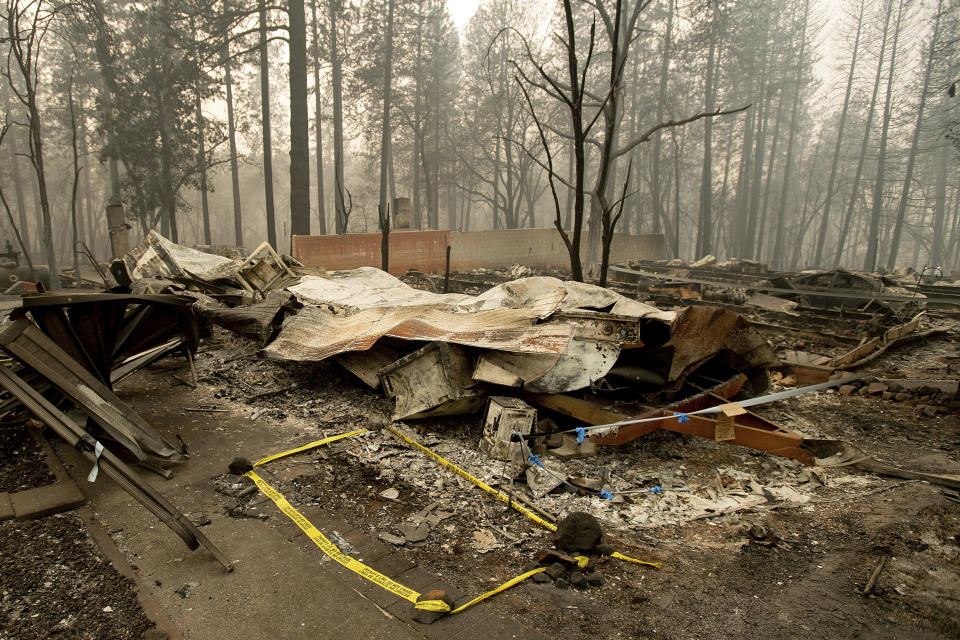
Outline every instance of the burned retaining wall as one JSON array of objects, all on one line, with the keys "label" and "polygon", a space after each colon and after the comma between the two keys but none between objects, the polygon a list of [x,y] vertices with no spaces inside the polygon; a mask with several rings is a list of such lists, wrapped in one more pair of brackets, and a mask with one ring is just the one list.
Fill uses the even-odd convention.
[{"label": "burned retaining wall", "polygon": [[[514,229],[460,232],[450,231],[399,231],[390,234],[390,273],[401,274],[412,268],[427,272],[442,271],[445,266],[446,246],[451,246],[451,270],[467,271],[479,268],[497,268],[520,264],[533,268],[569,267],[569,258],[562,240],[555,229]],[[321,267],[328,270],[350,269],[365,266],[381,267],[380,233],[361,234],[293,236],[293,256],[305,265]],[[611,250],[611,263],[624,262],[631,260],[660,259],[664,257],[664,239],[662,234],[615,234]],[[585,256],[585,246],[580,255]]]}]

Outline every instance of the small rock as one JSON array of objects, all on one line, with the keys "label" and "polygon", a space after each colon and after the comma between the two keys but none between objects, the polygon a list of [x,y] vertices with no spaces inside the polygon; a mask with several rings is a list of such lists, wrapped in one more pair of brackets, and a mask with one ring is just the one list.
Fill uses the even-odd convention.
[{"label": "small rock", "polygon": [[402,545],[406,543],[406,538],[402,536],[398,536],[387,532],[380,532],[379,538],[384,541],[394,545]]},{"label": "small rock", "polygon": [[591,515],[583,512],[573,512],[558,523],[555,542],[558,549],[573,552],[589,552],[594,550],[601,538],[602,531],[598,520]]},{"label": "small rock", "polygon": [[556,587],[561,589],[565,589],[569,588],[570,584],[566,579],[562,578],[557,578],[554,583]]},{"label": "small rock", "polygon": [[781,381],[781,385],[788,387],[795,387],[797,384],[797,380],[796,376],[791,374],[792,375],[785,376]]},{"label": "small rock", "polygon": [[397,526],[400,532],[408,542],[419,542],[424,540],[428,537],[430,530],[430,526],[426,524],[422,524],[419,526],[413,526],[412,524],[404,523]]},{"label": "small rock", "polygon": [[918,399],[920,403],[926,403],[930,401],[930,395],[928,394],[924,394],[926,395],[921,395]]},{"label": "small rock", "polygon": [[195,588],[199,586],[199,582],[190,582],[177,589],[173,591],[182,598],[187,598],[190,592]]},{"label": "small rock", "polygon": [[860,387],[857,393],[860,396],[865,396],[869,395],[869,387],[867,386],[862,386],[864,387]]},{"label": "small rock", "polygon": [[848,384],[846,385],[841,385],[838,389],[839,394],[843,396],[850,396],[853,392],[857,390],[857,387],[853,385]]},{"label": "small rock", "polygon": [[242,475],[253,469],[252,463],[247,459],[243,457],[236,457],[229,465],[228,470],[230,474],[237,475]]},{"label": "small rock", "polygon": [[545,572],[540,572],[532,576],[531,580],[536,583],[547,583],[551,582],[551,577]]},{"label": "small rock", "polygon": [[878,381],[877,380],[876,376],[867,376],[863,378],[863,382],[865,385],[869,385],[874,383]]},{"label": "small rock", "polygon": [[898,402],[902,402],[910,398],[910,394],[903,392],[898,392],[893,397],[894,401]]},{"label": "small rock", "polygon": [[614,550],[613,546],[607,543],[599,543],[595,548],[596,553],[600,555],[609,556],[613,554]]},{"label": "small rock", "polygon": [[888,390],[887,385],[879,382],[874,382],[869,384],[867,388],[870,395],[877,395],[883,392]]},{"label": "small rock", "polygon": [[769,533],[765,527],[761,524],[754,524],[749,531],[750,536],[755,540],[759,541],[764,540],[768,537]]},{"label": "small rock", "polygon": [[587,587],[589,583],[587,577],[580,571],[572,571],[569,575],[569,581],[571,585],[578,588],[582,588]]},{"label": "small rock", "polygon": [[922,410],[923,414],[929,417],[935,417],[938,412],[938,408],[932,405],[927,405]]},{"label": "small rock", "polygon": [[604,575],[598,571],[594,571],[586,576],[589,584],[596,586],[600,586],[604,584]]},{"label": "small rock", "polygon": [[383,491],[379,495],[384,498],[388,500],[394,501],[398,499],[399,495],[399,490],[392,487]]},{"label": "small rock", "polygon": [[555,580],[565,577],[567,572],[566,568],[563,564],[559,562],[555,562],[547,567],[546,571],[544,573],[548,575],[551,578]]},{"label": "small rock", "polygon": [[[447,615],[447,612],[430,611],[422,609],[415,609],[412,618],[413,621],[423,624],[431,624],[443,617]],[[454,604],[451,598],[442,590],[436,589],[425,592],[419,596],[418,601],[435,600],[441,600],[449,605],[452,609]]]},{"label": "small rock", "polygon": [[890,400],[894,397],[894,393],[890,391],[885,391],[883,392],[882,392],[881,396],[883,400]]},{"label": "small rock", "polygon": [[894,393],[897,393],[903,391],[903,388],[901,384],[897,382],[890,382],[888,386],[889,386],[889,390]]}]

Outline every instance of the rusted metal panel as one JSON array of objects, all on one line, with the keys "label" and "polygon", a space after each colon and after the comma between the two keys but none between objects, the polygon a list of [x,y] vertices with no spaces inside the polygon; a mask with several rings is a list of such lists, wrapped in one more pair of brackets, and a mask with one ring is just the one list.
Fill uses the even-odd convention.
[{"label": "rusted metal panel", "polygon": [[438,309],[424,309],[420,307],[404,307],[361,310],[349,315],[334,314],[318,307],[306,307],[286,321],[280,334],[263,352],[266,356],[281,359],[307,361],[324,359],[343,352],[367,350],[381,337],[388,336],[408,340],[441,341],[481,348],[526,353],[564,354],[573,334],[571,325],[562,323],[535,325],[530,311],[521,309],[495,309],[468,314]]},{"label": "rusted metal panel", "polygon": [[673,357],[667,381],[678,380],[722,350],[732,351],[747,362],[751,368],[777,367],[779,361],[769,343],[756,332],[743,317],[736,313],[719,307],[688,307],[677,318],[671,328],[671,337],[665,346],[673,349]]}]

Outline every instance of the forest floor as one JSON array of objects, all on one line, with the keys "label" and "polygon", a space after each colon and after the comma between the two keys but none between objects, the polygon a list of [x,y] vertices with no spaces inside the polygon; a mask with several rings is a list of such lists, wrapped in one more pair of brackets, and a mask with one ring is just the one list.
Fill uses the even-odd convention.
[{"label": "forest floor", "polygon": [[[481,615],[510,618],[547,636],[567,638],[823,638],[955,638],[960,636],[960,506],[957,492],[923,482],[878,477],[849,467],[815,468],[745,449],[668,433],[655,433],[617,448],[601,448],[598,457],[559,463],[564,472],[596,478],[606,472],[619,491],[658,484],[691,492],[627,493],[614,503],[590,496],[551,493],[536,502],[558,515],[585,510],[601,520],[607,540],[626,555],[661,563],[660,570],[601,557],[591,559],[604,584],[576,588],[526,582],[475,606]],[[251,460],[386,419],[389,402],[331,362],[303,365],[258,360],[254,343],[217,330],[198,355],[199,387],[191,390],[172,377],[177,360],[162,361],[122,383],[117,392],[171,440],[181,434],[194,456],[169,480],[154,483],[230,556],[243,558],[233,575],[219,572],[211,559],[179,548],[175,536],[116,488],[103,482],[83,486],[117,546],[137,568],[154,598],[188,638],[259,637],[441,637],[445,619],[429,627],[399,626],[369,597],[342,600],[342,617],[390,623],[382,632],[369,625],[350,631],[311,613],[303,592],[333,566],[262,493],[240,496],[250,481],[227,472],[228,462],[238,455]],[[552,540],[548,532],[380,430],[264,465],[261,474],[295,506],[374,539],[399,541],[415,524],[429,522],[424,539],[394,547],[402,555],[466,595],[477,595],[522,572]],[[77,558],[103,570],[99,554],[68,514],[31,523],[4,523],[2,540],[4,564],[2,638],[51,637],[133,637],[149,626],[131,603],[129,631],[54,632],[78,610],[119,611],[129,587],[114,577],[51,579]],[[960,417],[955,410],[928,418],[916,403],[838,394],[831,389],[762,407],[756,411],[808,437],[844,438],[884,461],[922,470],[960,474]],[[462,417],[422,421],[409,431],[422,443],[487,481],[500,480],[503,468],[476,451],[482,418]],[[954,332],[883,355],[868,368],[877,376],[955,377],[960,339]],[[62,444],[56,448],[75,477],[86,472],[82,462]],[[268,546],[277,541],[304,552],[291,563]],[[350,596],[368,586],[359,576],[338,576]],[[255,565],[256,590],[239,586],[245,565]],[[881,559],[887,558],[870,596],[861,593]],[[345,530],[326,530],[316,525],[350,553]],[[311,594],[325,616],[333,590]],[[286,394],[248,400],[261,391],[294,385]],[[90,585],[102,585],[108,596],[84,594]],[[63,584],[75,586],[62,593],[41,591]],[[40,582],[27,588],[23,584],[27,573]],[[710,505],[740,504],[727,512]]]}]

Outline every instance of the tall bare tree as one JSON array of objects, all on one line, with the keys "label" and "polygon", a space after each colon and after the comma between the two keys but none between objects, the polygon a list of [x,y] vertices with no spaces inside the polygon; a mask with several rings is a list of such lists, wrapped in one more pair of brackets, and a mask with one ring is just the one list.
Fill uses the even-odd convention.
[{"label": "tall bare tree", "polygon": [[60,290],[61,284],[58,263],[53,240],[51,207],[48,192],[39,93],[41,79],[40,64],[46,37],[63,10],[63,6],[48,0],[5,0],[2,18],[6,27],[6,43],[9,49],[2,71],[13,93],[26,113],[29,136],[29,155],[36,176],[41,214],[41,237],[48,264],[50,285],[50,290]]}]

